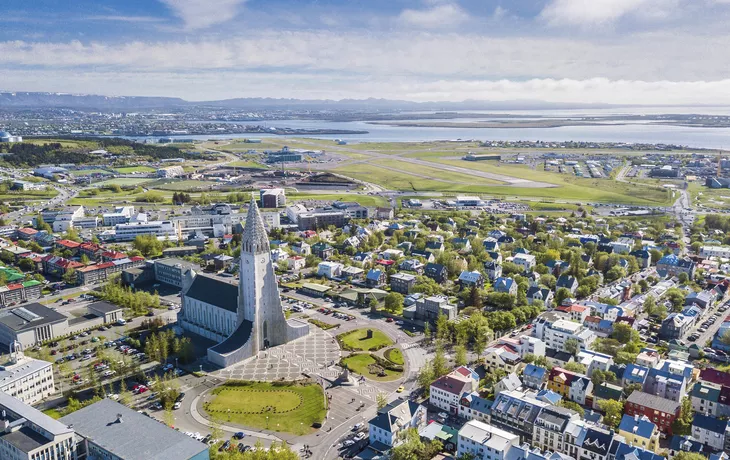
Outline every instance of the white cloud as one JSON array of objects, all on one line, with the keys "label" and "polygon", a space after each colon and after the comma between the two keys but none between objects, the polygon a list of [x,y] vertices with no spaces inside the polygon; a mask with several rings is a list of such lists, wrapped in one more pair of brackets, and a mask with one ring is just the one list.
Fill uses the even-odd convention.
[{"label": "white cloud", "polygon": [[186,29],[191,30],[204,29],[216,24],[225,23],[232,19],[238,14],[239,6],[248,0],[159,0],[169,7],[176,16],[184,21]]},{"label": "white cloud", "polygon": [[425,10],[410,9],[406,9],[401,12],[398,18],[400,22],[408,26],[427,29],[448,28],[461,24],[469,20],[469,16],[458,4],[447,2],[430,2],[433,6]]},{"label": "white cloud", "polygon": [[138,22],[145,23],[156,22],[160,22],[164,20],[162,18],[147,16],[135,16],[113,15],[91,15],[78,18],[81,20],[88,21],[98,21],[121,22],[131,22],[133,23]]},{"label": "white cloud", "polygon": [[549,24],[554,26],[569,25],[576,25],[587,27],[609,24],[630,15],[647,18],[665,17],[678,6],[678,0],[553,0],[540,12],[540,17]]}]

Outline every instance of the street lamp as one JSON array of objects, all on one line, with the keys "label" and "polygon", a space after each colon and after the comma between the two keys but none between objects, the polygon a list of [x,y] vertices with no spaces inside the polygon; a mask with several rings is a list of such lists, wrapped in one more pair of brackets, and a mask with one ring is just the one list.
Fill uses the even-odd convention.
[{"label": "street lamp", "polygon": [[269,417],[267,414],[266,419],[267,431],[269,428]]}]

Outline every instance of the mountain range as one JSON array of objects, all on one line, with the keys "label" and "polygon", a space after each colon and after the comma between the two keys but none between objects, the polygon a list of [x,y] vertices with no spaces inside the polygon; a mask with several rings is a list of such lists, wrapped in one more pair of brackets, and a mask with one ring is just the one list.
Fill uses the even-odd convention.
[{"label": "mountain range", "polygon": [[469,110],[505,110],[576,109],[616,107],[608,104],[572,104],[525,100],[503,101],[481,101],[469,100],[458,102],[417,102],[369,98],[365,99],[315,100],[264,98],[238,98],[214,101],[187,101],[180,98],[164,97],[83,95],[78,94],[43,92],[0,92],[0,109],[10,110],[27,109],[60,108],[77,110],[120,111],[159,110],[205,108],[217,108],[235,110],[268,111],[345,111],[382,112],[427,110],[446,111]]}]

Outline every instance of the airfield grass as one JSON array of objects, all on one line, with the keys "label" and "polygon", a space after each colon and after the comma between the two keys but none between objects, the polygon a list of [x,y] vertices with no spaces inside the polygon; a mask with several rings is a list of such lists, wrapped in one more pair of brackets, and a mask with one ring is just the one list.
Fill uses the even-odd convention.
[{"label": "airfield grass", "polygon": [[213,399],[203,407],[210,417],[219,419],[223,423],[230,422],[248,427],[303,435],[312,431],[312,424],[323,421],[326,411],[322,386],[315,384],[289,384],[258,382],[230,381],[212,391]]},{"label": "airfield grass", "polygon": [[292,202],[307,201],[324,201],[329,202],[333,201],[356,202],[367,207],[383,207],[388,205],[388,201],[383,197],[375,195],[369,195],[351,194],[343,193],[339,194],[333,193],[320,194],[314,193],[287,193],[287,200]]},{"label": "airfield grass", "polygon": [[144,184],[156,180],[151,178],[116,178],[97,182],[91,185],[95,187],[100,187],[112,185],[127,186],[135,186]]},{"label": "airfield grass", "polygon": [[268,169],[267,165],[254,161],[239,160],[241,161],[235,161],[227,164],[226,166],[235,167],[247,168],[264,169]]},{"label": "airfield grass", "polygon": [[140,165],[141,166],[128,166],[115,168],[115,172],[116,171],[123,174],[140,173],[154,172],[156,170],[153,168],[148,166],[144,166]]},{"label": "airfield grass", "polygon": [[154,190],[186,191],[193,190],[209,190],[211,186],[218,185],[219,183],[211,181],[189,180],[183,180],[181,181],[176,181],[154,186]]}]

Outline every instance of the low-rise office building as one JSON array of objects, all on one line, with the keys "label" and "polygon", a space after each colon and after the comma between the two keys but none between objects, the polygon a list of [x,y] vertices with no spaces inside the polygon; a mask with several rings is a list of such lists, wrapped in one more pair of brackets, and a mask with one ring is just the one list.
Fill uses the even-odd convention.
[{"label": "low-rise office building", "polygon": [[209,460],[209,446],[193,439],[179,431],[174,430],[159,422],[110,399],[106,398],[61,418],[60,422],[66,426],[72,426],[76,434],[78,458],[126,460]]},{"label": "low-rise office building", "polygon": [[23,349],[66,335],[68,331],[68,318],[62,314],[52,310],[38,303],[29,303],[22,306],[0,311],[0,344],[8,348],[15,342],[19,342]]},{"label": "low-rise office building", "polygon": [[0,457],[4,460],[76,460],[76,443],[73,429],[63,422],[57,421],[6,393],[0,391],[0,422],[4,428],[0,432]]},{"label": "low-rise office building", "polygon": [[159,239],[168,239],[171,241],[177,241],[179,238],[179,229],[173,221],[146,221],[144,222],[132,222],[124,224],[117,224],[115,227],[115,241],[132,241],[138,236],[143,236],[152,235]]}]

